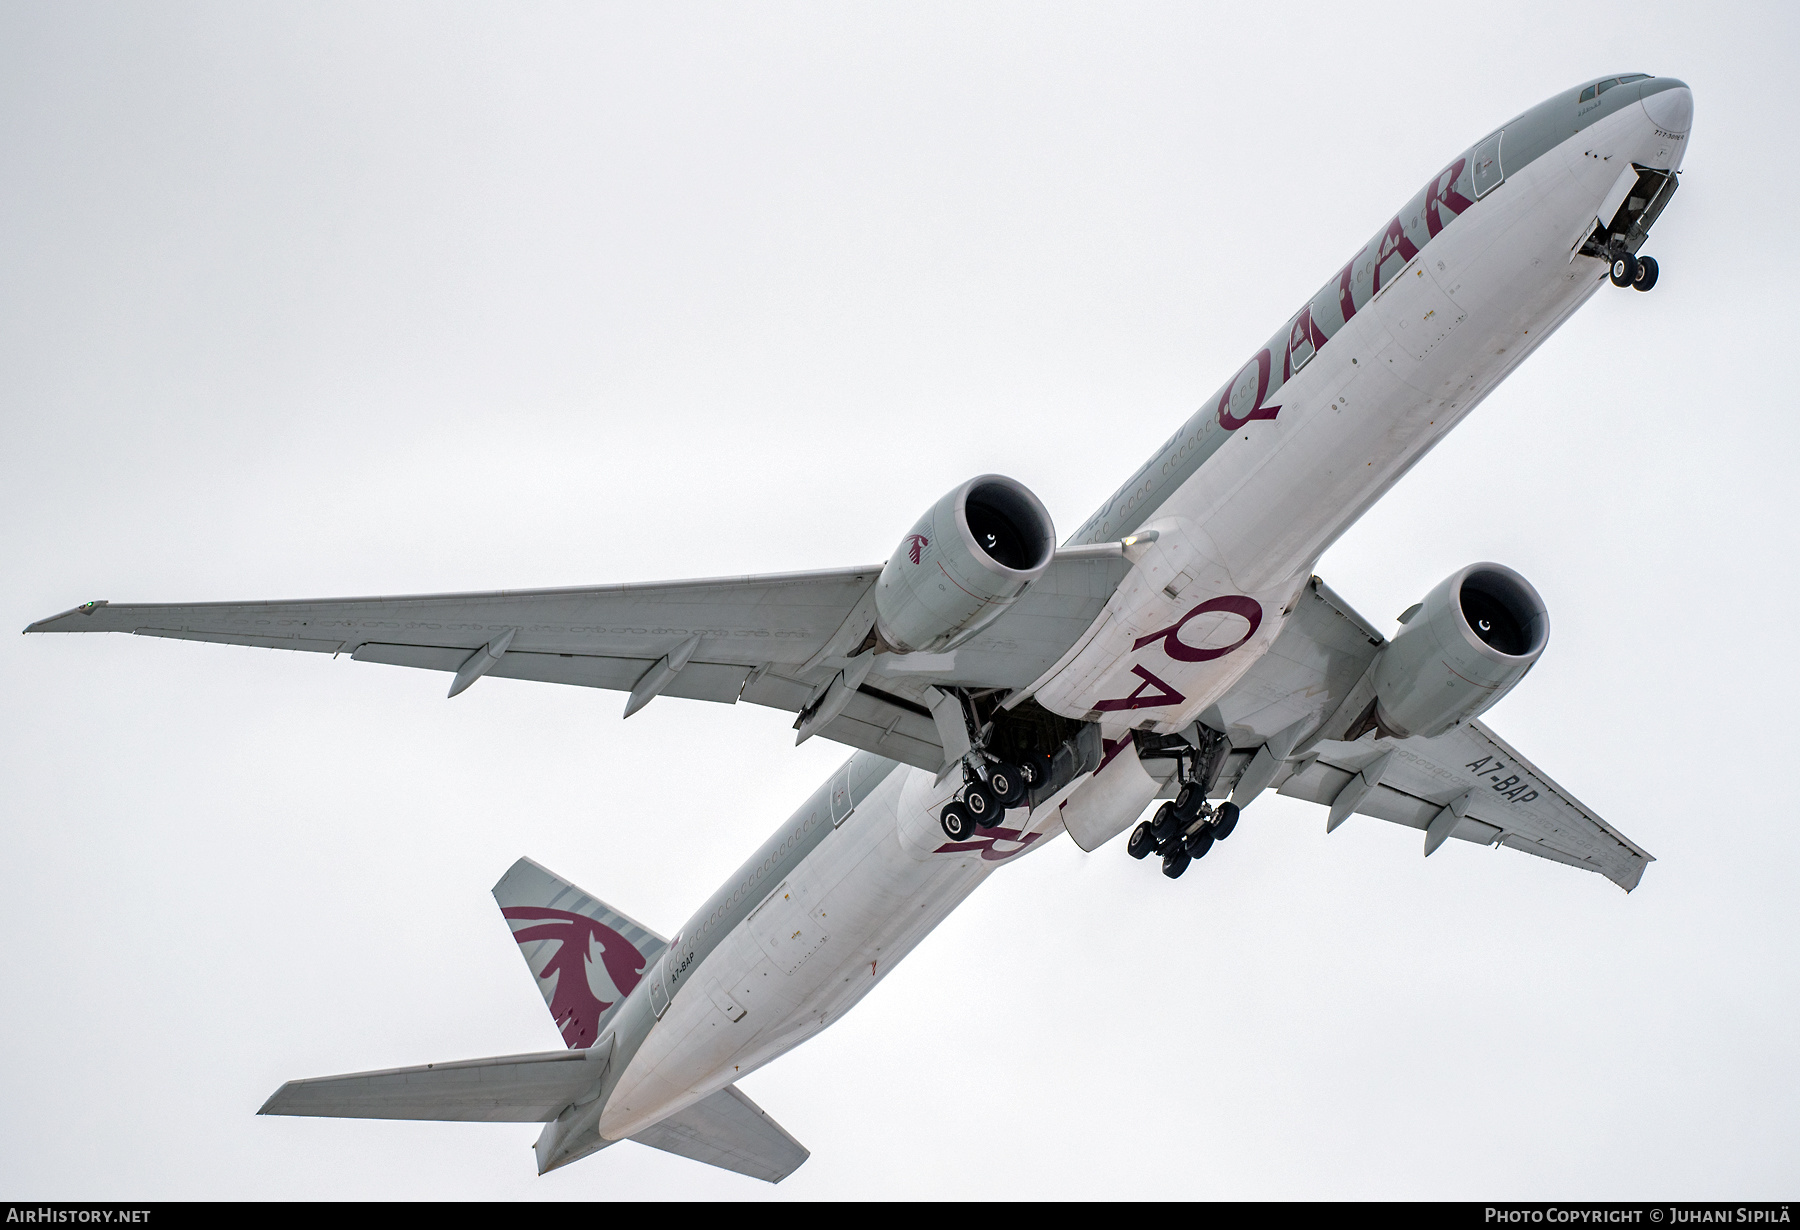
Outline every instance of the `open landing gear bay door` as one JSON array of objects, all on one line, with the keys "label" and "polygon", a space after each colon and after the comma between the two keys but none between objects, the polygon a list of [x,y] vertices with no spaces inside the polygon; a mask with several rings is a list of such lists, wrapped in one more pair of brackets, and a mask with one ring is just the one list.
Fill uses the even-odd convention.
[{"label": "open landing gear bay door", "polygon": [[896,655],[877,655],[871,669],[857,672],[850,659],[863,649],[874,620],[874,583],[883,566],[760,576],[554,589],[299,601],[132,605],[92,602],[28,626],[27,633],[117,631],[147,636],[351,656],[356,660],[440,671],[453,676],[452,696],[487,675],[630,692],[627,715],[660,695],[729,703],[741,700],[799,714],[817,705],[839,677],[858,676],[854,693],[836,716],[813,733],[935,772],[945,757],[926,699],[931,684],[1023,688],[1050,667],[1096,618],[1124,571],[1124,560],[1084,556],[1056,560],[1000,620],[952,654],[923,655],[929,662],[896,666]]}]

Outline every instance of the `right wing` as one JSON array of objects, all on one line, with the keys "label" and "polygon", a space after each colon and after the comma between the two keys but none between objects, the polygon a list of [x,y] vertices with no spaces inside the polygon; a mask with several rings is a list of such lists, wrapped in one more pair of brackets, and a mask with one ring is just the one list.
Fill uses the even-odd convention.
[{"label": "right wing", "polygon": [[[148,636],[322,653],[454,674],[452,696],[484,674],[629,692],[627,715],[658,694],[732,704],[740,700],[802,714],[816,708],[865,642],[874,621],[874,585],[882,564],[858,568],[701,580],[550,589],[297,601],[179,604],[89,603],[30,625],[26,633],[119,631]],[[940,769],[945,756],[928,705],[930,686],[1021,687],[1049,668],[1097,616],[1124,570],[1124,562],[1084,548],[1054,563],[1001,618],[954,654],[930,655],[891,678],[880,671],[894,656],[884,655],[813,733],[926,769]]]}]

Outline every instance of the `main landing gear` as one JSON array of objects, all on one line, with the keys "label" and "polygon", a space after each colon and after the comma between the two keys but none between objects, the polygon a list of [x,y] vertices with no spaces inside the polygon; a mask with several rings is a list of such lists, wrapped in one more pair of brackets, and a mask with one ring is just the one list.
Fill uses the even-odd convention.
[{"label": "main landing gear", "polygon": [[1621,252],[1614,255],[1610,267],[1610,280],[1617,288],[1632,287],[1640,291],[1647,292],[1655,287],[1659,273],[1659,267],[1655,258],[1647,256],[1639,257],[1627,252]]},{"label": "main landing gear", "polygon": [[1179,878],[1193,861],[1205,856],[1216,841],[1224,840],[1235,830],[1241,810],[1228,801],[1215,808],[1205,802],[1202,788],[1196,783],[1183,786],[1174,801],[1162,803],[1150,821],[1141,822],[1129,837],[1127,850],[1132,857],[1141,860],[1153,853],[1161,854],[1163,874],[1170,878]]},{"label": "main landing gear", "polygon": [[1050,769],[1050,758],[1034,756],[1017,765],[996,761],[990,762],[977,755],[973,766],[964,761],[965,784],[940,813],[940,825],[952,841],[967,841],[977,830],[992,828],[1000,823],[1007,809],[1023,803],[1032,787],[1046,779]]}]

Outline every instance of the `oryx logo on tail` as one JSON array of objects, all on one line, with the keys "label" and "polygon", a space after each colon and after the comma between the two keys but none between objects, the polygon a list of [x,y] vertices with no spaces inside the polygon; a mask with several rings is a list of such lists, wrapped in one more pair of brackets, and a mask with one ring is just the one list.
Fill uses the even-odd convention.
[{"label": "oryx logo on tail", "polygon": [[630,994],[669,946],[662,937],[527,858],[520,858],[494,887],[494,896],[559,1031],[570,1048],[585,1048],[596,1044],[613,1009]]},{"label": "oryx logo on tail", "polygon": [[[502,909],[508,921],[541,920],[540,924],[513,930],[514,939],[521,944],[541,940],[554,940],[560,943],[537,976],[545,981],[555,977],[549,1009],[569,1048],[589,1047],[597,1037],[600,1017],[639,983],[649,963],[645,955],[616,931],[585,915],[550,908],[522,906]],[[599,965],[605,981],[610,981],[614,998],[607,1001],[594,992],[594,945],[601,947]]]}]

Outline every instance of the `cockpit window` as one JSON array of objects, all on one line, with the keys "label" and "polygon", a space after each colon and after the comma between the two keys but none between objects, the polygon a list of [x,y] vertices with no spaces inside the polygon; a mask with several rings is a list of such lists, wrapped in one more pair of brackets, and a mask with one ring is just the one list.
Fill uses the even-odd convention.
[{"label": "cockpit window", "polygon": [[1579,103],[1584,104],[1595,100],[1599,95],[1616,86],[1653,78],[1653,74],[1629,74],[1616,78],[1608,79],[1585,88],[1579,96]]}]

